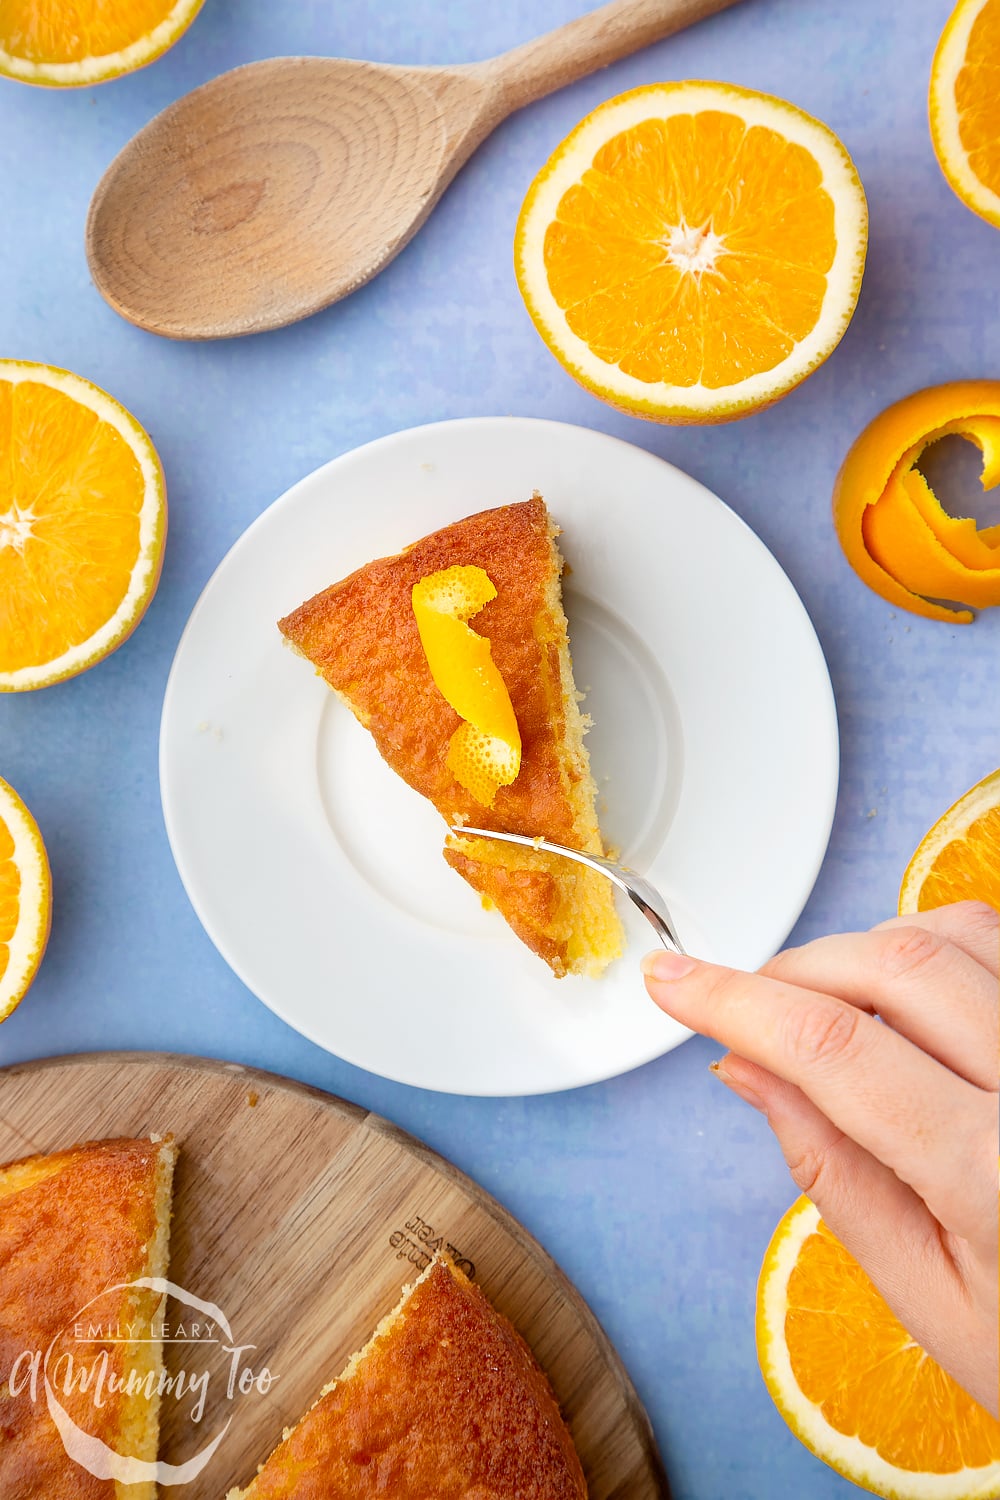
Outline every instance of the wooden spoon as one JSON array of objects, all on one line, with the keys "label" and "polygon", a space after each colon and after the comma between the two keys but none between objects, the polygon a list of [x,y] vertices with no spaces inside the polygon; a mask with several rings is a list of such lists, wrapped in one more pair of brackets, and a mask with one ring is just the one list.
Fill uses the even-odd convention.
[{"label": "wooden spoon", "polygon": [[452,178],[484,138],[510,113],[707,15],[720,11],[737,0],[614,0],[600,9],[522,46],[482,63],[449,67],[399,67],[352,60],[301,57],[256,62],[225,73],[172,104],[138,133],[113,161],[94,192],[86,227],[87,256],[95,284],[116,312],[147,330],[173,338],[212,339],[270,330],[309,316],[367,282],[393,258],[419,228]]}]

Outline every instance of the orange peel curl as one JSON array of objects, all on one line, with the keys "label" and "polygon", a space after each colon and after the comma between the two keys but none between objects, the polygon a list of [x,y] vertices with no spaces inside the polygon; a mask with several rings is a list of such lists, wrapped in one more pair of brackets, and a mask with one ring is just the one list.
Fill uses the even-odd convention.
[{"label": "orange peel curl", "polygon": [[982,485],[988,491],[1000,481],[1000,381],[952,382],[919,391],[890,406],[872,421],[850,448],[835,482],[833,498],[834,523],[847,559],[864,582],[888,602],[925,617],[955,623],[970,623],[973,609],[1000,605],[1000,525],[979,528],[974,518],[949,516],[917,466],[924,450],[944,436],[958,435],[974,443],[983,454]]},{"label": "orange peel curl", "polygon": [[498,594],[486,571],[476,566],[456,565],[420,578],[412,590],[412,607],[432,678],[449,704],[463,721],[450,738],[446,763],[458,782],[483,806],[490,807],[500,786],[512,784],[520,771],[521,738],[510,696],[501,674],[493,660],[490,640],[474,631],[467,622]]}]

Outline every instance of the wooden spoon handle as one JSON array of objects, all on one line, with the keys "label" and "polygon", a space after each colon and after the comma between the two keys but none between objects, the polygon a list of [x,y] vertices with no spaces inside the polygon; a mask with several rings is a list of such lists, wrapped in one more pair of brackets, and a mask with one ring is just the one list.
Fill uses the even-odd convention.
[{"label": "wooden spoon handle", "polygon": [[477,67],[491,75],[510,113],[734,3],[739,0],[613,0],[609,4]]}]

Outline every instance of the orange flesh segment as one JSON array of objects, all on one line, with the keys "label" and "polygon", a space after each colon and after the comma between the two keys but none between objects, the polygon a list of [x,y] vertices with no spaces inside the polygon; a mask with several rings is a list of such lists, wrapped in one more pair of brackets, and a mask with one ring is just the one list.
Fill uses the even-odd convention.
[{"label": "orange flesh segment", "polygon": [[423,577],[412,589],[412,605],[422,646],[435,684],[463,722],[450,738],[446,763],[458,782],[483,806],[490,807],[500,786],[510,785],[520,772],[521,739],[509,692],[492,658],[491,641],[473,631],[467,622],[496,597],[496,590],[484,568],[457,565]]},{"label": "orange flesh segment", "polygon": [[140,547],[140,514],[145,496],[144,480],[134,454],[118,432],[86,406],[51,387],[31,381],[0,382],[0,563],[0,621],[5,622],[0,649],[0,668],[11,671],[49,661],[90,638],[116,610],[126,596]]},{"label": "orange flesh segment", "polygon": [[958,113],[959,138],[968,156],[970,167],[982,183],[994,193],[1000,194],[1000,0],[989,0],[972,25],[966,52],[966,59],[955,80],[955,103]]},{"label": "orange flesh segment", "polygon": [[9,959],[9,943],[17,927],[20,907],[20,894],[21,876],[13,856],[15,849],[13,838],[5,822],[0,818],[0,979],[6,971]]},{"label": "orange flesh segment", "polygon": [[[1000,1427],[911,1338],[886,1305],[862,1269],[820,1221],[816,1231],[805,1239],[789,1278],[785,1336],[794,1377],[806,1398],[819,1405],[829,1425],[845,1435],[855,1436],[901,1470],[946,1474],[1000,1460]],[[922,1413],[934,1412],[935,1421],[922,1421]]]},{"label": "orange flesh segment", "polygon": [[82,0],[0,0],[0,48],[12,55],[37,63],[67,63],[116,53],[151,33],[173,10],[173,0]]},{"label": "orange flesh segment", "polygon": [[975,900],[988,902],[1000,912],[1000,806],[992,808],[973,822],[963,835],[945,845],[934,861],[919,891],[918,910],[927,910],[962,900]]},{"label": "orange flesh segment", "polygon": [[[822,186],[819,166],[810,152],[765,126],[747,126],[739,116],[714,109],[643,121],[611,138],[595,155],[592,167],[564,194],[545,236],[544,257],[549,286],[572,331],[598,356],[641,381],[716,389],[775,368],[814,327],[820,316],[836,248],[833,201]],[[713,261],[709,269],[694,271],[681,264],[684,256],[700,252]]]},{"label": "orange flesh segment", "polygon": [[946,435],[959,435],[976,444],[983,454],[983,487],[990,490],[1000,479],[1000,382],[960,382],[916,393],[879,414],[853,445],[837,477],[834,493],[834,521],[847,558],[861,578],[887,601],[926,617],[965,623],[972,619],[969,609],[956,609],[944,600],[981,609],[1000,604],[1000,526],[978,528],[974,519],[949,517],[917,466],[924,450]]}]

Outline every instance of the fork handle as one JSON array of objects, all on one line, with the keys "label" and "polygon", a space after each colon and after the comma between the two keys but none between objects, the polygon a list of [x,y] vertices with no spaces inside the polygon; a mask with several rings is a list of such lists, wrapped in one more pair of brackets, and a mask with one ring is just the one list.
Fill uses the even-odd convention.
[{"label": "fork handle", "polygon": [[614,0],[594,11],[475,67],[497,87],[508,113],[514,111],[698,21],[739,2],[735,0]]}]

